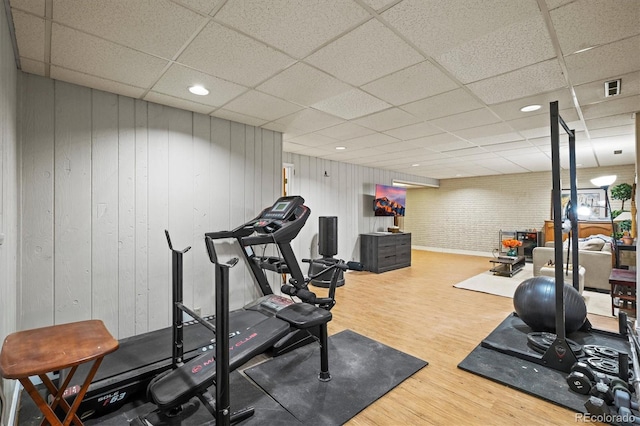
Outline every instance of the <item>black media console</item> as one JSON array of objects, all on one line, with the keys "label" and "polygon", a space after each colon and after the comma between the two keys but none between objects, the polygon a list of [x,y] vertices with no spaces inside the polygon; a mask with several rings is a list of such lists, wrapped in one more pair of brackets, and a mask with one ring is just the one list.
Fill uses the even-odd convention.
[{"label": "black media console", "polygon": [[360,251],[360,261],[368,271],[379,273],[410,266],[411,264],[411,233],[370,233],[360,235],[361,242]]}]

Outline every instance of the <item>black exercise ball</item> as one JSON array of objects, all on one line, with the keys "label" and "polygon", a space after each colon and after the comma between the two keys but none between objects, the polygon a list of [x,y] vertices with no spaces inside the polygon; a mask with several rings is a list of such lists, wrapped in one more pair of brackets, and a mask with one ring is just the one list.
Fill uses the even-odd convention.
[{"label": "black exercise ball", "polygon": [[[533,331],[542,331],[555,332],[555,279],[547,276],[537,276],[524,281],[517,287],[513,299],[514,307],[517,314]],[[586,322],[587,312],[585,301],[576,289],[568,285],[563,285],[564,289],[565,323],[565,330],[567,334],[578,330]]]}]

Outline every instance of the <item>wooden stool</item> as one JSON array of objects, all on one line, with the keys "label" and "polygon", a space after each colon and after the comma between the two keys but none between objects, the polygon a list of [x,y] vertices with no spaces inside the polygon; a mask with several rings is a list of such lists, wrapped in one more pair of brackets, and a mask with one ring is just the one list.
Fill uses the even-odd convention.
[{"label": "wooden stool", "polygon": [[[72,421],[77,425],[83,425],[76,412],[104,356],[118,349],[118,341],[114,339],[100,320],[83,321],[16,332],[6,337],[0,355],[0,376],[9,379],[18,379],[44,415],[43,424],[47,421],[52,425],[70,425]],[[70,407],[62,396],[78,366],[95,359],[91,369]],[[48,390],[54,397],[49,406],[31,381],[30,376],[38,375]],[[46,374],[71,367],[70,373],[58,389]],[[60,422],[54,411],[59,405],[66,414],[64,421]]]}]

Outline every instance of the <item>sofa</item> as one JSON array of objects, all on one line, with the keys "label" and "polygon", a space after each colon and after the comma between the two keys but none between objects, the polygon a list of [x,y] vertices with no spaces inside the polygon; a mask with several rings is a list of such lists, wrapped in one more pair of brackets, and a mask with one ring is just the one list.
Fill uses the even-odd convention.
[{"label": "sofa", "polygon": [[[607,292],[610,290],[609,279],[613,264],[613,259],[611,245],[611,238],[604,235],[596,235],[579,240],[579,262],[581,266],[585,268],[584,281],[584,287],[587,289],[594,289]],[[547,242],[544,247],[538,247],[534,248],[532,253],[533,263],[533,276],[541,276],[541,268],[553,266],[555,257],[554,242]],[[567,242],[565,241],[563,249],[563,261],[566,262],[567,256]],[[571,263],[571,257],[568,262]]]}]

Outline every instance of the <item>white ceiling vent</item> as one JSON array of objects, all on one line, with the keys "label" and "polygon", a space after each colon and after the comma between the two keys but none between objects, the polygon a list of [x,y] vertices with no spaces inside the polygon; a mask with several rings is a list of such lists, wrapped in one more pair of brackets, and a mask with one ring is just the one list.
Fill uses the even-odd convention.
[{"label": "white ceiling vent", "polygon": [[618,80],[614,80],[608,81],[604,83],[605,89],[605,97],[609,97],[619,95],[621,90],[621,79],[616,79]]}]

